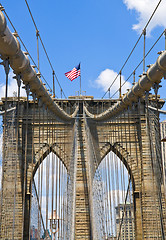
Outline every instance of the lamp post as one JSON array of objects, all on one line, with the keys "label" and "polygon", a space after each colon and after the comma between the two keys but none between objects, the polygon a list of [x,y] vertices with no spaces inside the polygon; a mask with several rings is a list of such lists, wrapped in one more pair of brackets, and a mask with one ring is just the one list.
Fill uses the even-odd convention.
[{"label": "lamp post", "polygon": [[59,232],[59,220],[60,220],[56,212],[56,210],[54,210],[53,213],[53,218],[48,219],[50,220],[50,231],[53,236],[53,240],[55,240],[56,233]]}]

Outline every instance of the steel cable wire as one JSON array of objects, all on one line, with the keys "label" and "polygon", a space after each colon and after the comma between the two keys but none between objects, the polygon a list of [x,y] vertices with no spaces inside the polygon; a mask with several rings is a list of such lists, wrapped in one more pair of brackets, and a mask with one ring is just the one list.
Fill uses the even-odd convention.
[{"label": "steel cable wire", "polygon": [[145,182],[144,175],[145,177],[144,171],[145,173],[144,164],[144,159],[143,145],[142,133],[143,129],[142,122],[143,117],[144,117],[142,112],[141,111],[141,98],[139,98],[137,110],[138,112],[138,125],[139,123],[138,130],[138,136],[140,143],[139,142],[140,164],[140,177],[141,193],[140,191],[141,197],[141,201],[143,217],[143,230],[142,228],[144,238],[149,237],[148,234],[148,227],[146,221],[145,223],[145,219],[149,218],[148,217],[147,208],[146,196],[145,187]]},{"label": "steel cable wire", "polygon": [[110,205],[110,219],[111,217],[110,224],[110,230],[112,237],[113,235],[114,230],[113,232],[113,226],[112,211],[112,200],[111,191],[111,187],[110,180],[111,182],[110,172],[111,168],[110,167],[110,154],[109,152],[108,163],[108,177],[109,191]]},{"label": "steel cable wire", "polygon": [[18,152],[19,146],[19,123],[20,107],[20,83],[18,79],[17,85],[18,83],[18,87],[17,102],[17,111],[16,115],[17,113],[16,128],[16,154],[15,171],[15,176],[14,183],[15,187],[14,192],[14,200],[13,217],[13,225],[12,238],[14,239],[15,223],[16,206],[16,202],[17,186],[17,166],[18,162],[19,150]]},{"label": "steel cable wire", "polygon": [[[94,233],[95,235],[96,233],[100,240],[105,234],[105,221],[104,223],[105,215],[104,216],[105,209],[105,205],[104,196],[105,192],[103,182],[102,184],[103,174],[103,168],[101,169],[99,168],[93,142],[92,138],[87,121],[87,120],[84,114],[85,130],[87,134],[87,139],[89,148],[87,149],[91,150],[90,149],[92,150],[88,152],[89,154],[89,158],[92,162],[92,158],[94,162],[89,164],[91,166],[89,170],[89,171],[92,177],[92,171],[96,172],[95,173],[95,176],[93,181],[93,194],[92,198],[93,202],[93,210],[92,210],[95,215],[95,222],[97,226],[94,230]],[[97,185],[95,189],[94,190],[94,184],[96,181]],[[94,165],[94,170],[92,170],[92,166]],[[102,164],[99,165],[102,166]],[[90,186],[91,187],[92,189],[92,186]]]},{"label": "steel cable wire", "polygon": [[22,210],[23,214],[22,229],[22,238],[24,238],[24,234],[25,220],[25,210],[26,206],[25,204],[27,189],[26,187],[27,183],[27,177],[28,155],[27,157],[28,153],[28,130],[29,114],[29,86],[27,86],[26,93],[27,93],[26,102],[26,106],[25,123],[25,137],[24,154],[24,160],[23,167],[24,165],[23,182],[23,212]]},{"label": "steel cable wire", "polygon": [[[146,30],[153,17],[157,10],[159,6],[162,1],[163,0],[160,0],[157,5],[149,19],[142,32],[135,44],[129,55],[121,68],[119,72],[113,81],[108,89],[105,93],[102,98],[104,98],[107,93],[115,82],[118,77],[124,68],[131,56],[139,42],[144,33],[144,30]],[[146,59],[146,56],[145,57]]]},{"label": "steel cable wire", "polygon": [[[33,180],[33,172],[34,168],[33,170],[34,156],[34,147],[35,141],[34,143],[35,127],[35,120],[36,114],[35,110],[36,100],[35,95],[33,95],[33,107],[32,112],[33,110],[32,117],[32,151],[31,155],[32,153],[31,160],[31,173],[30,188],[31,197],[30,200],[30,213],[29,218],[31,221],[32,211],[32,196],[33,198],[32,194]],[[31,223],[30,221],[29,228],[29,240],[32,240],[30,239],[31,237]]]},{"label": "steel cable wire", "polygon": [[[152,173],[152,180],[154,188],[155,190],[155,183],[154,174],[155,176],[154,169],[154,163],[155,157],[154,148],[152,140],[153,138],[152,133],[154,132],[152,128],[153,124],[150,120],[151,116],[149,115],[153,115],[150,112],[148,106],[146,109],[146,121],[148,137],[150,148],[151,161]],[[155,214],[153,214],[154,218],[153,216],[153,221],[154,229],[158,228],[158,239],[159,237],[159,233],[158,224],[156,220],[157,218],[157,210]],[[148,97],[146,94],[145,103],[147,107],[149,103]],[[157,209],[156,202],[156,200],[154,196],[154,201],[155,209]],[[155,115],[154,117],[156,117]],[[155,232],[154,233],[155,235]]]},{"label": "steel cable wire", "polygon": [[[152,164],[151,164],[153,168],[155,168],[154,167],[158,161],[158,150],[159,146],[156,146],[156,142],[154,143],[155,140],[154,137],[153,133],[158,131],[158,129],[156,127],[157,123],[155,121],[156,117],[157,116],[153,114],[151,110],[148,110],[149,114],[148,119],[147,119],[149,122],[150,123],[148,127],[150,129],[146,129],[150,132],[150,137],[149,144],[151,144],[152,148]],[[159,225],[158,221],[155,220],[161,217],[161,214],[160,207],[158,207],[158,201],[156,201],[155,195],[153,199],[155,208],[154,220],[154,224],[157,230],[157,234],[158,238],[161,237],[160,232],[161,234],[161,229]],[[152,170],[153,174],[152,175],[152,180],[154,191],[156,188],[156,174],[154,169],[153,169]],[[154,236],[156,233],[154,229],[154,231]],[[152,119],[153,117],[153,121]],[[154,151],[155,150],[157,151]]]},{"label": "steel cable wire", "polygon": [[[116,203],[115,210],[117,206],[118,210],[119,223],[120,225],[120,200],[119,189],[120,191],[119,184],[119,177],[121,178],[121,183],[122,181],[122,175],[119,176],[118,162],[119,162],[118,155],[118,146],[117,144],[115,151],[115,156],[114,156],[116,160],[114,163],[114,169],[115,179],[116,199]],[[122,124],[120,124],[121,120],[121,117],[117,117],[116,115],[115,120],[115,137],[114,142],[117,142],[118,144],[118,140],[121,139],[122,136],[120,136],[122,127]],[[124,192],[123,190],[123,186],[122,188],[122,192]],[[124,188],[125,190],[125,185]],[[115,217],[116,219],[116,214]],[[123,196],[122,197],[123,199]]]},{"label": "steel cable wire", "polygon": [[[161,231],[161,235],[162,239],[165,239],[164,225],[163,210],[165,206],[163,206],[163,204],[165,205],[165,201],[162,202],[162,195],[161,188],[161,184],[163,181],[162,167],[161,160],[161,148],[160,141],[161,137],[160,134],[159,117],[159,113],[157,109],[157,116],[153,114],[154,118],[153,119],[153,124],[151,122],[150,127],[151,129],[153,125],[154,126],[154,131],[156,132],[155,137],[155,143],[153,147],[156,151],[154,152],[156,153],[155,156],[159,173],[159,180],[158,178],[159,186],[157,192],[159,200],[159,208],[160,226],[159,231]],[[157,94],[156,96],[156,101],[157,107],[158,109],[158,105]],[[149,111],[151,111],[150,109]]]},{"label": "steel cable wire", "polygon": [[[39,109],[38,114],[38,120],[39,118],[38,126],[39,142],[39,165],[38,169],[37,182],[38,186],[37,184],[37,192],[39,199],[39,204],[41,207],[42,209],[41,200],[41,182],[40,184],[41,176],[40,178],[41,174],[41,167],[40,169],[41,163],[41,106],[39,106],[39,102],[38,100],[38,105]],[[40,226],[41,219],[41,215],[39,207],[38,209],[38,240],[40,239],[41,225]]]},{"label": "steel cable wire", "polygon": [[[7,105],[8,89],[8,82],[9,66],[9,61],[7,58],[6,61],[4,63],[4,68],[6,76],[5,93],[5,105],[4,118],[3,135],[3,141],[2,146],[3,150],[2,163],[2,170],[1,187],[1,211],[2,213],[3,200],[3,193],[4,195],[3,191],[4,187],[3,189],[4,183],[4,168],[5,156],[6,138],[7,134],[6,136],[7,120]],[[1,229],[2,229],[1,223],[2,221],[2,215],[1,213],[0,219],[1,217],[0,225]],[[0,234],[2,234],[2,230],[0,232]]]},{"label": "steel cable wire", "polygon": [[[53,123],[53,116],[52,119],[52,123],[51,121],[52,125],[51,129],[52,133],[51,135],[52,143],[52,151],[51,155],[52,161],[51,169],[52,167],[52,173],[51,171],[52,176],[51,191],[51,217],[49,217],[53,220],[54,203],[54,179],[55,163],[55,159],[53,151],[54,143],[54,138]],[[53,238],[53,230],[52,226],[53,228],[52,223],[50,227],[51,233],[51,238]]]},{"label": "steel cable wire", "polygon": [[[138,140],[138,136],[137,131],[138,131],[137,127],[138,123],[136,122],[138,122],[137,118],[135,119],[134,117],[134,139],[136,144],[135,145],[135,157],[136,161],[137,177],[139,179],[141,179],[141,174],[139,164],[139,155]],[[142,196],[141,192],[142,192],[141,188],[141,184],[139,184],[139,190],[140,198],[139,196],[140,202],[139,200],[140,204],[141,218],[141,222],[142,236],[144,240],[143,222],[143,213],[142,200]],[[134,116],[135,116],[139,115],[136,113],[136,110],[134,112]],[[136,105],[135,107],[134,105],[134,109],[136,109]]]},{"label": "steel cable wire", "polygon": [[50,162],[50,142],[49,127],[48,128],[49,123],[48,120],[49,122],[48,117],[48,109],[45,111],[47,111],[46,116],[47,114],[47,122],[46,120],[47,126],[47,137],[48,153],[49,155],[47,156],[45,169],[46,171],[46,183],[45,181],[46,187],[46,207],[45,205],[46,213],[46,232],[48,229],[48,216],[49,200],[49,178]]},{"label": "steel cable wire", "polygon": [[[111,163],[112,161],[111,172],[111,184],[112,200],[113,200],[112,203],[112,210],[113,224],[112,229],[113,227],[113,233],[116,234],[116,225],[115,221],[116,217],[115,207],[116,202],[115,189],[115,184],[114,186],[115,180],[115,173],[114,169],[115,161],[116,161],[115,159],[115,155],[116,153],[112,155],[112,159]],[[114,120],[111,125],[110,125],[112,129],[111,140],[111,145],[114,146],[114,142],[116,142],[116,136],[115,121],[117,120]]]},{"label": "steel cable wire", "polygon": [[[37,67],[37,66],[32,56],[25,45],[21,37],[19,36],[17,31],[8,15],[6,11],[3,9],[4,12],[6,16],[12,27],[15,32],[16,34],[17,32],[17,37],[18,37],[21,43],[28,54],[35,67]],[[43,79],[47,85],[50,89],[51,92],[52,90],[49,84],[41,72],[40,73]],[[0,6],[2,7],[1,3]]]},{"label": "steel cable wire", "polygon": [[66,98],[66,96],[63,90],[57,77],[55,73],[55,71],[52,64],[47,52],[47,51],[43,42],[40,34],[35,21],[31,10],[27,1],[28,0],[25,0],[25,2],[27,6],[29,12],[34,25],[36,30],[37,31],[39,35],[38,35],[44,51],[46,55],[47,59],[49,63],[53,73],[54,73],[56,80],[65,98]]},{"label": "steel cable wire", "polygon": [[[128,125],[129,133],[129,151],[131,155],[132,149],[132,142],[131,144],[133,132],[132,128],[133,126],[132,113],[128,107],[127,116]],[[131,158],[130,171],[131,171],[130,173],[132,188],[133,191],[132,194],[129,188],[129,194],[130,208],[131,210],[134,209],[134,204],[132,203],[134,203],[132,195],[133,197],[134,193],[134,189],[133,184],[134,184],[132,180],[134,168],[133,165],[133,155]],[[132,238],[136,237],[135,236],[135,231],[134,227],[132,227]],[[132,211],[131,214],[131,221],[133,226],[134,226],[134,218],[132,219],[133,215],[132,217]],[[134,142],[134,145],[136,145],[136,142]],[[129,175],[128,176],[129,178]],[[129,179],[128,180],[129,182]],[[129,216],[130,218],[130,215]]]},{"label": "steel cable wire", "polygon": [[[134,70],[123,83],[121,86],[121,88],[124,86],[131,77],[134,73],[135,74],[136,71],[143,62],[144,60],[144,58],[143,58]],[[146,58],[158,42],[164,34],[165,32],[165,30],[164,30],[156,41],[149,50],[146,54],[145,57]],[[119,92],[119,88],[110,98],[111,99]]]}]

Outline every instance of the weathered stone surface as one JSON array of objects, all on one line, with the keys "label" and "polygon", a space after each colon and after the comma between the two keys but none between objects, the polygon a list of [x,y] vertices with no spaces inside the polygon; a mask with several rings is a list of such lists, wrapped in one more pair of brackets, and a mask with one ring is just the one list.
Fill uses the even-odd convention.
[{"label": "weathered stone surface", "polygon": [[[68,169],[70,165],[70,158],[72,150],[74,121],[69,123],[63,122],[36,104],[34,113],[33,110],[33,102],[29,102],[29,112],[26,118],[25,98],[21,103],[19,123],[19,137],[17,141],[16,120],[12,126],[10,123],[6,128],[5,150],[7,150],[4,157],[3,174],[3,190],[2,188],[3,199],[1,213],[0,239],[12,239],[13,221],[13,215],[15,220],[14,239],[21,240],[23,235],[23,239],[28,239],[31,187],[30,189],[31,180],[37,169],[46,156],[52,151],[60,158]],[[88,123],[97,159],[99,164],[109,151],[113,151],[121,160],[125,165],[131,175],[133,186],[134,209],[135,219],[135,234],[136,240],[147,239],[162,239],[161,225],[163,226],[163,230],[166,231],[166,216],[164,189],[160,180],[161,173],[159,168],[161,159],[157,159],[155,142],[156,130],[150,135],[154,153],[152,159],[151,152],[150,142],[147,130],[147,122],[144,103],[142,101],[140,111],[137,106],[128,113],[123,113],[115,118],[104,122],[98,122],[88,119]],[[89,194],[89,175],[88,166],[89,162],[87,149],[85,127],[81,114],[78,125],[77,160],[76,187],[75,238],[75,240],[80,239],[93,239],[90,215]],[[104,102],[89,100],[88,104],[95,113],[99,113],[115,102]],[[60,105],[70,112],[70,104],[62,100]],[[26,146],[26,119],[28,119],[28,138]],[[11,114],[7,114],[9,123],[12,118]],[[92,166],[93,174],[95,173],[96,165]],[[24,182],[24,173],[26,173],[26,182]],[[15,187],[16,185],[16,196],[14,200]],[[15,214],[13,213],[14,209],[14,202],[15,200]],[[25,162],[26,158],[26,167],[24,170]],[[24,193],[24,183],[26,191]],[[12,104],[13,100],[8,102]],[[14,119],[18,117],[15,114]],[[154,165],[152,166],[152,160]]]}]

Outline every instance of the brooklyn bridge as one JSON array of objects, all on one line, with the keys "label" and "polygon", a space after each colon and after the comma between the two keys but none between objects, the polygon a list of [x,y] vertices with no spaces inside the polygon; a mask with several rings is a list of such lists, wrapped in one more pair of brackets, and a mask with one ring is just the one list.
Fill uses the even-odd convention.
[{"label": "brooklyn bridge", "polygon": [[[64,239],[68,240],[89,239],[99,240],[106,239],[134,239],[138,240],[145,239],[166,239],[166,204],[165,155],[166,127],[165,122],[160,123],[160,114],[166,114],[162,108],[165,102],[159,95],[159,89],[166,76],[166,51],[161,51],[153,64],[149,65],[145,72],[145,50],[142,61],[143,71],[138,80],[135,79],[135,69],[133,73],[133,85],[126,93],[122,94],[121,70],[119,74],[120,79],[119,98],[110,98],[110,87],[107,92],[109,98],[96,99],[92,96],[87,96],[80,91],[78,95],[66,97],[57,98],[54,87],[51,94],[42,80],[38,64],[37,71],[31,63],[29,54],[20,48],[20,39],[16,31],[12,33],[8,26],[9,17],[1,4],[0,19],[0,51],[1,63],[6,78],[5,95],[0,102],[0,110],[3,120],[2,167],[2,172],[0,216],[0,239],[14,239],[18,240],[25,239]],[[8,96],[9,69],[14,71],[14,78],[18,88],[17,93],[12,96]],[[26,93],[26,98],[19,95],[22,82]],[[41,40],[39,32],[37,32],[37,40]],[[145,37],[145,28],[141,36]],[[53,84],[54,82],[55,74],[53,70]],[[149,92],[154,88],[154,94]]]}]

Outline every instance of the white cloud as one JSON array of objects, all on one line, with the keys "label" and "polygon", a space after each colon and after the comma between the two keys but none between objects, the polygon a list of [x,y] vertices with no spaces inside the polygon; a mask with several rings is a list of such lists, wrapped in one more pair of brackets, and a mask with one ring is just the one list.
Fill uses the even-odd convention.
[{"label": "white cloud", "polygon": [[[105,69],[105,70],[101,72],[97,79],[96,78],[95,83],[97,87],[97,88],[101,88],[102,90],[107,91],[110,86],[114,80],[118,73],[110,69]],[[110,90],[111,95],[113,94],[119,89],[120,85],[120,78],[118,75],[118,77],[113,85]],[[122,93],[125,93],[127,89],[131,88],[131,84],[128,82],[126,82],[122,88]],[[122,80],[122,84],[123,84],[125,80],[123,74],[121,80]],[[118,97],[118,93],[117,93],[115,97]]]},{"label": "white cloud", "polygon": [[[149,19],[157,5],[159,1],[160,0],[123,0],[124,4],[126,5],[128,10],[134,10],[136,11],[138,15],[137,16],[138,23],[133,25],[133,29],[137,31],[139,33],[141,33]],[[166,6],[166,1],[162,1],[157,10],[151,21],[147,30],[148,35],[156,26],[161,26],[165,28],[166,26],[166,16],[165,12]]]},{"label": "white cloud", "polygon": [[[16,79],[13,79],[13,75],[14,76],[13,72],[11,72],[9,73],[9,77],[8,92],[8,97],[11,97],[15,94],[13,93],[17,93],[18,87]],[[5,94],[6,84],[0,84],[0,100],[3,97],[5,97]],[[21,84],[20,92],[20,96],[26,96],[26,93],[24,89],[22,89],[22,85]]]}]

